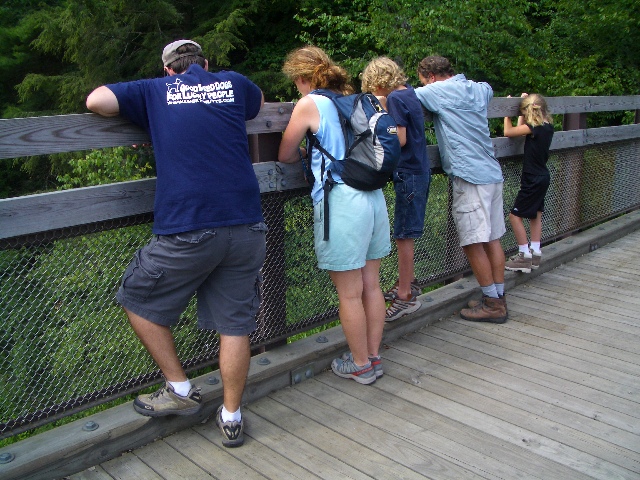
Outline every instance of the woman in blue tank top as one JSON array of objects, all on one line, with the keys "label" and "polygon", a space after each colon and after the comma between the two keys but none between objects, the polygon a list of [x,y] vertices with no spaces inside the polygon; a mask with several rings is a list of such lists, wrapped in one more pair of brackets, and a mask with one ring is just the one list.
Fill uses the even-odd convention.
[{"label": "woman in blue tank top", "polygon": [[[343,378],[351,378],[362,384],[371,384],[383,374],[379,353],[385,318],[385,303],[379,282],[380,260],[391,251],[388,215],[385,200],[380,189],[367,192],[355,189],[343,183],[337,174],[332,176],[335,184],[328,197],[330,234],[328,240],[324,240],[323,233],[325,208],[323,185],[326,180],[330,159],[324,158],[325,169],[322,169],[322,153],[317,149],[312,149],[310,163],[315,178],[311,194],[314,205],[314,244],[319,268],[327,270],[338,294],[340,320],[351,351],[332,361],[332,371]],[[309,130],[325,149],[336,158],[345,158],[345,143],[337,112],[330,99],[312,92],[317,89],[326,89],[343,94],[353,93],[346,71],[332,61],[323,50],[311,45],[293,51],[288,55],[282,70],[295,84],[302,97],[296,104],[282,139],[278,156],[280,162],[293,163],[307,156],[307,150],[299,147]]]}]

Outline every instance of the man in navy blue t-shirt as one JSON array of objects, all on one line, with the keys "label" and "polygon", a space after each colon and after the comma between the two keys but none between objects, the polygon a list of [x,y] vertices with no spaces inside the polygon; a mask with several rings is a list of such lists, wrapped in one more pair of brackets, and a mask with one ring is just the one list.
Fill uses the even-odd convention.
[{"label": "man in navy blue t-shirt", "polygon": [[200,45],[190,40],[178,40],[165,47],[162,56],[166,77],[106,85],[96,89],[87,98],[87,109],[104,116],[121,115],[149,132],[154,149],[157,174],[153,230],[154,236],[148,244],[137,252],[124,273],[116,299],[124,308],[134,330],[165,376],[166,384],[155,393],[137,396],[133,407],[142,415],[153,416],[196,414],[202,407],[200,388],[191,385],[178,358],[170,327],[177,322],[195,292],[197,296],[198,323],[200,328],[216,330],[220,335],[220,368],[224,389],[224,400],[216,414],[216,422],[223,436],[223,446],[234,447],[243,444],[243,423],[240,407],[250,361],[249,335],[256,327],[256,316],[260,302],[261,268],[264,261],[266,228],[261,209],[259,186],[250,160],[245,122],[256,117],[264,101],[261,90],[243,75],[229,71],[210,73]]}]

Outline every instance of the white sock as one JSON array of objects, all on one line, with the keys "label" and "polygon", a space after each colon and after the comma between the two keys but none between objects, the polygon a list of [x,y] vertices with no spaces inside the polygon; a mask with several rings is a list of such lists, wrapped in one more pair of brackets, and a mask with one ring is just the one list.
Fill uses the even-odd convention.
[{"label": "white sock", "polygon": [[185,397],[187,396],[192,386],[190,380],[186,379],[188,380],[181,382],[172,382],[170,381],[168,382],[172,387],[177,395],[179,395]]},{"label": "white sock", "polygon": [[228,411],[224,405],[221,411],[221,417],[223,422],[233,421],[238,422],[240,422],[242,417],[241,418],[241,413],[240,408],[235,412],[232,413]]},{"label": "white sock", "polygon": [[539,254],[541,253],[540,244],[540,242],[531,242],[531,250],[538,255]]},{"label": "white sock", "polygon": [[496,289],[497,292],[499,297],[504,296],[504,283],[495,283]]},{"label": "white sock", "polygon": [[519,252],[525,254],[525,256],[530,255],[531,255],[528,244],[523,244],[525,245],[519,245]]},{"label": "white sock", "polygon": [[491,285],[485,287],[481,287],[483,294],[484,295],[488,297],[494,298],[498,298],[497,290],[495,284],[491,284]]}]

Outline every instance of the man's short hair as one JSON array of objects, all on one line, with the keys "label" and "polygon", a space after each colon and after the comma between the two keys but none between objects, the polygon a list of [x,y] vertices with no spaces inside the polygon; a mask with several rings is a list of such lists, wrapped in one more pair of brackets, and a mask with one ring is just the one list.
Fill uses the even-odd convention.
[{"label": "man's short hair", "polygon": [[165,46],[162,55],[162,60],[165,67],[170,68],[177,73],[183,73],[192,64],[196,63],[203,67],[205,63],[205,59],[203,55],[201,46],[196,42],[189,40],[177,40]]},{"label": "man's short hair", "polygon": [[426,57],[419,63],[418,69],[418,73],[425,77],[431,74],[438,76],[450,77],[454,75],[454,71],[448,59],[444,57],[435,55]]}]

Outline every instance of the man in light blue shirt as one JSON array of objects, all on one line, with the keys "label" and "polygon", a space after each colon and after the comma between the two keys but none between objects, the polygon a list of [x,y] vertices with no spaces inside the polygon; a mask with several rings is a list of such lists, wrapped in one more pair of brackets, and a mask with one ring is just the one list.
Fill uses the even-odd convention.
[{"label": "man in light blue shirt", "polygon": [[504,272],[505,256],[499,239],[505,232],[502,192],[503,180],[501,168],[495,156],[487,121],[487,107],[493,95],[492,89],[488,83],[470,81],[462,74],[455,75],[450,63],[445,57],[431,56],[421,60],[418,69],[419,77],[424,86],[417,88],[415,92],[423,106],[432,113],[443,168],[453,183],[452,211],[461,246],[483,291],[482,302],[476,302],[460,312],[461,317],[469,320],[496,323],[504,323],[507,319],[507,311],[504,293]]}]

